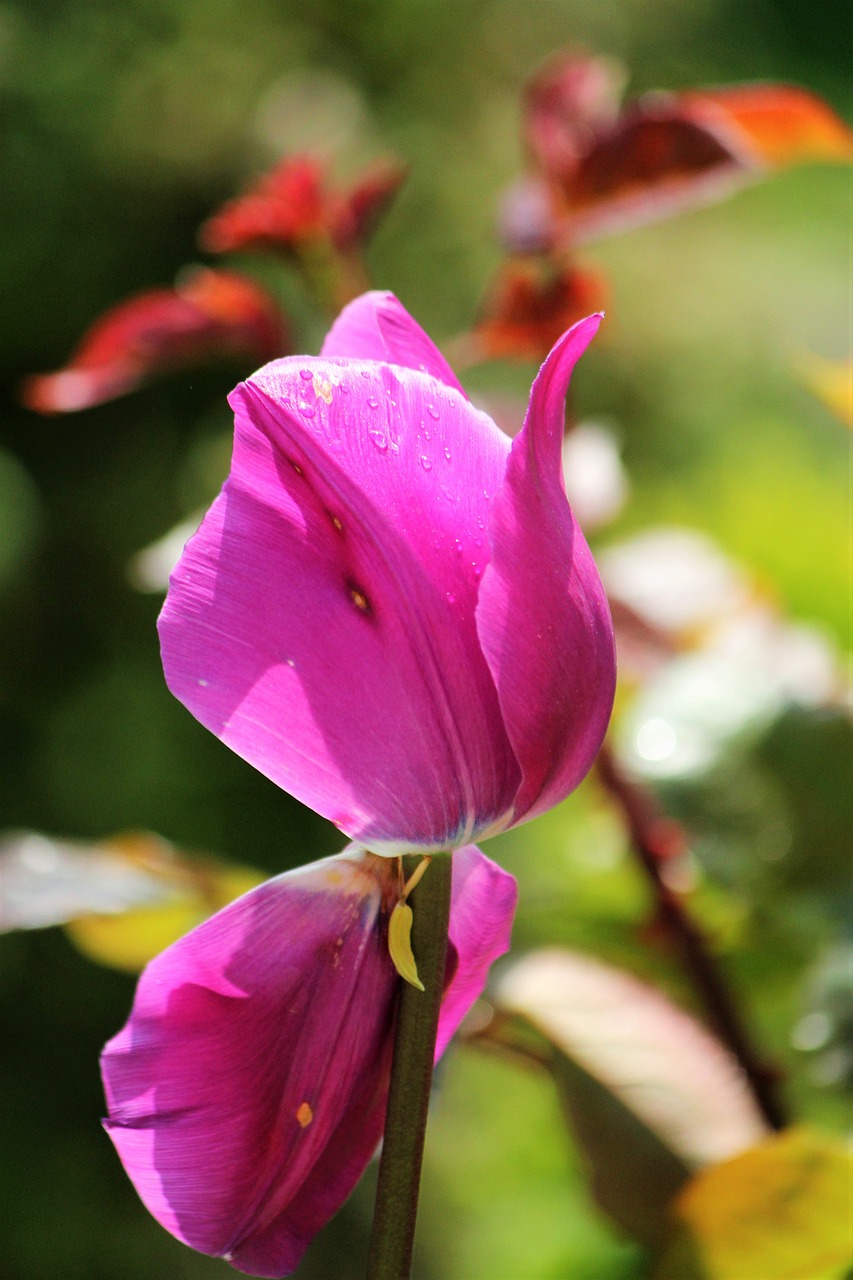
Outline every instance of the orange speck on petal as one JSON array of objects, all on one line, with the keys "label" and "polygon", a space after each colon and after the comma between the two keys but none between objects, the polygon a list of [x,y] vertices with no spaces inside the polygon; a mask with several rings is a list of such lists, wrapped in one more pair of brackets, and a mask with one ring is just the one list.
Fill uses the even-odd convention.
[{"label": "orange speck on petal", "polygon": [[296,1112],[296,1118],[301,1128],[306,1128],[312,1123],[313,1117],[313,1110],[307,1101],[303,1101],[300,1105]]}]

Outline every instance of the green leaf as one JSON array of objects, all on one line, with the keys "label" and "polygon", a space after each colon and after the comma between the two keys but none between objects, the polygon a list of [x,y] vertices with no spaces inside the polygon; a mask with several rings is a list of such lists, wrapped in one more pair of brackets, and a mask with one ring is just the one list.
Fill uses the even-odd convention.
[{"label": "green leaf", "polygon": [[853,1261],[853,1222],[850,1215],[853,1172],[850,1156],[839,1141],[811,1130],[801,1128],[786,1131],[733,1158],[699,1173],[681,1192],[674,1208],[680,1228],[653,1274],[655,1280],[845,1280]]}]

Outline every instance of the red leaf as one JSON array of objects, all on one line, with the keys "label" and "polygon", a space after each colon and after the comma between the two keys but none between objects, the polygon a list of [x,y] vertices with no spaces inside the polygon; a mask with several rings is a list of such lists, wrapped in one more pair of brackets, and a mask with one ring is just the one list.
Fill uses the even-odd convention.
[{"label": "red leaf", "polygon": [[201,227],[200,243],[208,252],[219,253],[250,249],[275,249],[295,252],[315,240],[330,239],[340,249],[351,249],[366,240],[405,177],[405,168],[394,160],[378,161],[350,188],[340,192],[328,192],[323,167],[310,156],[292,156],[284,160],[245,194],[228,203]]},{"label": "red leaf", "polygon": [[199,232],[199,243],[210,253],[224,253],[247,248],[272,247],[294,249],[301,243],[322,236],[325,220],[324,174],[321,166],[312,157],[297,155],[284,160],[245,194],[230,201],[204,223]]},{"label": "red leaf", "polygon": [[508,358],[539,360],[544,358],[561,335],[581,318],[603,307],[607,294],[606,285],[599,275],[570,266],[557,266],[543,258],[507,258],[492,282],[474,333],[481,359]]},{"label": "red leaf", "polygon": [[76,411],[96,405],[129,392],[156,374],[190,366],[213,356],[239,355],[260,363],[285,352],[287,341],[284,322],[274,302],[254,282],[235,274],[199,267],[174,289],[151,290],[126,300],[100,318],[85,335],[67,365],[54,373],[31,376],[21,385],[21,399],[27,407],[44,414]]}]

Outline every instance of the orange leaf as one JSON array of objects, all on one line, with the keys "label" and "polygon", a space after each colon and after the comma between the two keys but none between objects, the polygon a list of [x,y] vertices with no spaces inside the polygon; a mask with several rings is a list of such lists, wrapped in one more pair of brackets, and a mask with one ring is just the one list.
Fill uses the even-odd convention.
[{"label": "orange leaf", "polygon": [[825,160],[853,160],[853,133],[821,98],[797,86],[774,84],[751,84],[681,94],[678,99],[689,116],[722,136],[730,134],[735,145],[747,146],[753,150],[757,163],[770,166]]}]

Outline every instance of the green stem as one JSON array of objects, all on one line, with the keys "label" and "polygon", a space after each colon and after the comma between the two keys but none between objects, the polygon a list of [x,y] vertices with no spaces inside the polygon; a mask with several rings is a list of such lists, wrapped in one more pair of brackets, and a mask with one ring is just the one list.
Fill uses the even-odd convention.
[{"label": "green stem", "polygon": [[[367,1280],[406,1280],[410,1276],[421,1168],[436,1037],[444,979],[450,904],[451,855],[436,855],[423,879],[412,892],[409,900],[413,910],[412,947],[424,993],[401,981],[389,1097],[379,1174]],[[404,873],[408,878],[420,858],[405,858]]]}]

